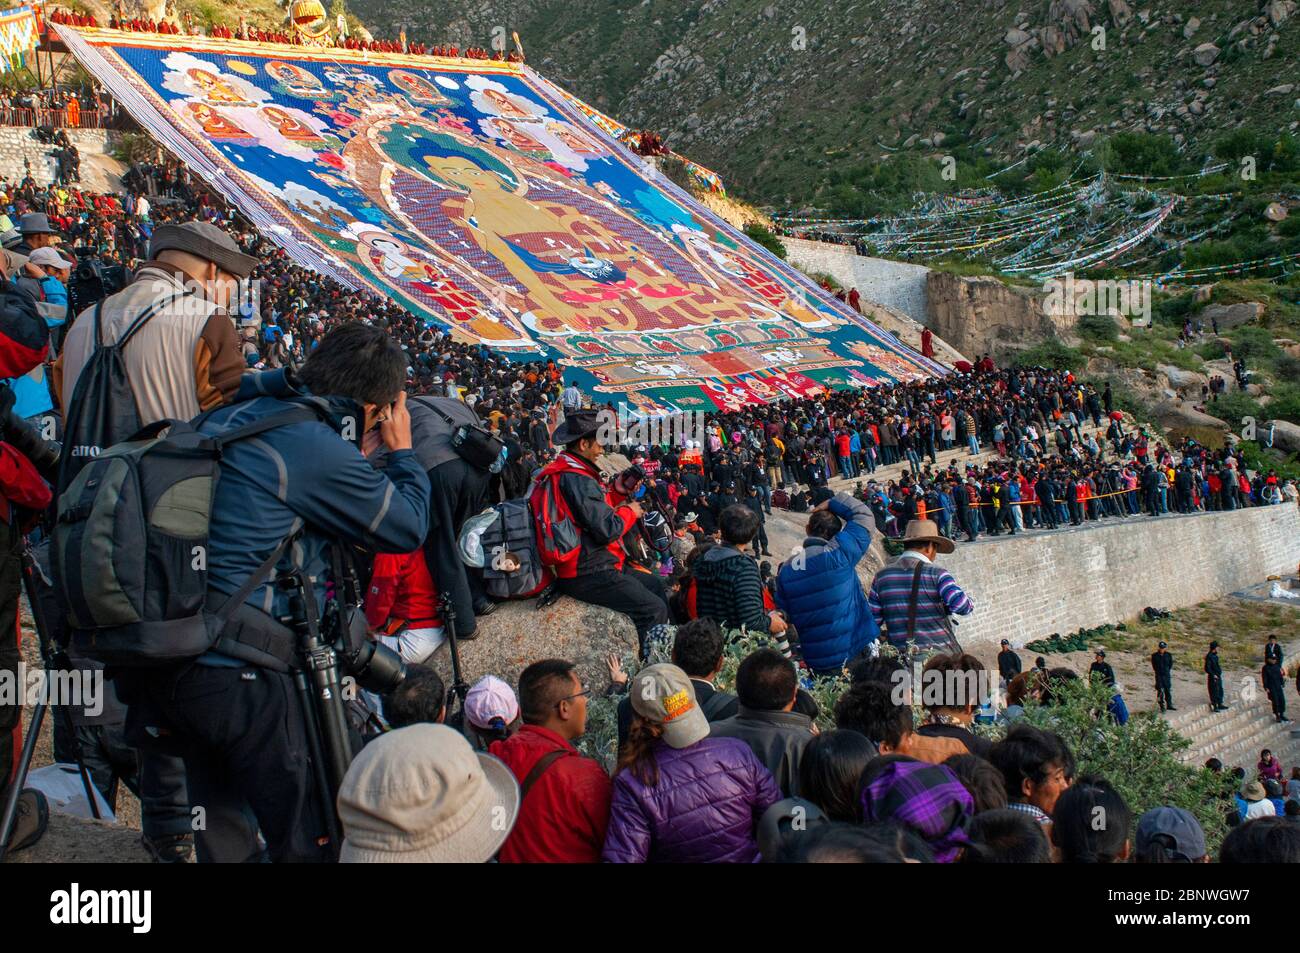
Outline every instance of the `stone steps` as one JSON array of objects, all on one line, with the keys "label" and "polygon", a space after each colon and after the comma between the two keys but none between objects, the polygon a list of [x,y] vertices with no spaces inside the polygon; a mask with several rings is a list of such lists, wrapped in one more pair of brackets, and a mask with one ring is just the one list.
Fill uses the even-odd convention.
[{"label": "stone steps", "polygon": [[1213,756],[1221,760],[1226,771],[1241,765],[1251,776],[1261,750],[1268,747],[1287,769],[1300,762],[1300,727],[1294,723],[1276,723],[1266,696],[1249,703],[1239,701],[1226,712],[1211,712],[1205,705],[1197,705],[1195,709],[1165,717],[1169,724],[1190,740],[1192,745],[1180,756],[1189,765],[1200,765]]}]

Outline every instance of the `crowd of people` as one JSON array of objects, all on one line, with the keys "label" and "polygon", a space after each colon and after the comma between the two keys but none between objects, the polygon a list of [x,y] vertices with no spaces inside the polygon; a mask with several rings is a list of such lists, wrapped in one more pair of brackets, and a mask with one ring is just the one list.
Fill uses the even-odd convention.
[{"label": "crowd of people", "polygon": [[[1159,803],[1138,813],[1105,775],[1079,773],[1075,754],[1057,731],[1025,722],[1020,702],[995,740],[976,725],[976,706],[968,702],[929,704],[918,725],[900,658],[865,659],[850,668],[851,684],[834,704],[833,728],[816,728],[822,714],[781,652],[762,647],[745,656],[736,671],[734,695],[714,685],[723,662],[724,634],[706,617],[677,628],[668,661],[645,666],[631,678],[614,668],[620,723],[617,761],[612,774],[574,747],[586,731],[590,693],[570,660],[541,659],[521,671],[516,690],[490,675],[468,690],[460,732],[449,726],[441,680],[429,669],[384,704],[396,728],[364,747],[338,796],[345,829],[345,862],[445,861],[665,863],[755,862],[818,863],[1300,863],[1300,767],[1282,787],[1282,765],[1266,749],[1253,776],[1238,767],[1220,787],[1218,812],[1230,831],[1215,851],[1199,818],[1185,807]],[[959,652],[931,656],[922,678],[980,675],[980,660]],[[1056,668],[1040,678],[1033,702],[1049,711],[1064,700],[1072,671]],[[444,798],[436,777],[447,763],[469,779]],[[495,813],[510,821],[485,834],[485,821]],[[1220,776],[1224,767],[1212,759],[1205,769]],[[476,811],[456,812],[473,795]]]},{"label": "crowd of people", "polygon": [[[86,525],[136,498],[106,490],[107,449],[160,420],[181,420],[221,447],[206,528],[198,606],[183,602],[200,567],[150,522],[145,540],[152,591],[171,594],[166,605],[145,600],[111,662],[112,706],[54,739],[58,759],[82,762],[111,803],[121,782],[141,794],[143,842],[154,860],[414,860],[1090,862],[1200,862],[1210,854],[1194,816],[1169,806],[1136,817],[1104,777],[1074,777],[1074,755],[1053,732],[1017,723],[996,744],[971,730],[978,701],[931,704],[919,728],[883,644],[936,670],[979,674],[983,665],[959,650],[950,619],[978,608],[936,559],[965,539],[1113,518],[1296,501],[1269,473],[1248,479],[1240,456],[1187,441],[1171,448],[1115,411],[1113,397],[1057,369],[996,367],[989,357],[956,374],[713,413],[693,436],[643,444],[610,433],[610,420],[552,360],[515,361],[455,339],[392,302],[300,267],[178,163],[161,155],[126,172],[121,195],[94,195],[69,182],[5,184],[0,201],[16,226],[3,238],[5,370],[17,417],[57,422],[72,453],[50,474],[16,451],[5,456],[0,629],[15,632],[23,534],[58,560],[48,618],[75,671],[102,671],[104,643],[81,638],[127,597],[126,547],[103,544],[126,521]],[[495,676],[450,695],[431,663],[452,632],[467,639],[496,607],[487,584],[536,561],[548,570],[551,591],[619,610],[635,624],[644,665],[629,678],[611,663],[611,680],[622,689],[619,754],[612,770],[577,753],[591,690],[570,660],[537,660],[511,686]],[[305,631],[318,638],[328,624],[367,690],[347,711],[346,758],[323,785],[294,683]],[[1222,861],[1300,858],[1300,824],[1251,815],[1223,841]],[[544,529],[475,559],[464,532],[486,505],[522,503]],[[774,569],[764,523],[775,507],[808,514],[803,545]],[[835,730],[814,730],[820,713],[803,679],[848,670],[853,684],[834,706]],[[765,643],[741,661],[733,696],[716,688],[728,631],[742,628]],[[129,268],[133,279],[78,310],[80,265]],[[875,532],[895,538],[904,553],[864,590],[856,571]],[[40,839],[48,807],[37,791],[23,791],[13,847]],[[19,725],[11,704],[0,727],[0,761],[10,763]],[[123,356],[113,391],[100,353],[111,340]],[[632,465],[608,481],[600,463],[616,448]],[[1052,704],[1050,678],[1017,701]],[[1099,833],[1086,819],[1101,804],[1115,821]],[[190,825],[190,805],[203,804],[209,822],[197,834]],[[93,592],[74,582],[83,575],[110,580]],[[102,415],[88,396],[125,403]],[[160,641],[184,631],[188,654]],[[5,644],[2,663],[16,665],[17,645]]]},{"label": "crowd of people", "polygon": [[[407,40],[404,35],[397,39],[375,39],[367,35],[351,34],[337,38],[339,48],[377,52],[516,62],[522,62],[522,56],[516,51],[493,51],[477,46],[460,47],[453,44],[431,44]],[[158,19],[147,16],[126,16],[124,10],[110,14],[107,28],[127,32],[166,35],[195,35],[201,32],[188,12],[180,22],[175,15]],[[236,28],[220,24],[213,24],[207,32],[215,38],[247,40],[264,43],[299,44],[303,42],[297,33],[281,29],[268,30],[252,26],[242,19]],[[78,27],[94,28],[99,25],[92,14],[63,10],[54,10],[49,15],[50,22]]]}]

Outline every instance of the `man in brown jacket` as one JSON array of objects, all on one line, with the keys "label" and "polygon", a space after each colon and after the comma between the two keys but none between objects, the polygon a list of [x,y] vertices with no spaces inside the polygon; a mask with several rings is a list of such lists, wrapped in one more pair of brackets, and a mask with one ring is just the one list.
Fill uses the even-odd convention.
[{"label": "man in brown jacket", "polygon": [[[198,222],[159,226],[150,243],[151,260],[140,268],[131,284],[103,301],[100,335],[105,344],[119,340],[138,317],[153,305],[154,313],[129,341],[122,353],[142,425],[167,417],[187,420],[226,401],[234,394],[247,367],[232,318],[227,313],[239,279],[247,277],[258,259],[242,254],[231,237],[215,225]],[[55,393],[64,412],[74,396],[77,380],[94,350],[94,307],[83,312],[69,328],[54,373]]]}]

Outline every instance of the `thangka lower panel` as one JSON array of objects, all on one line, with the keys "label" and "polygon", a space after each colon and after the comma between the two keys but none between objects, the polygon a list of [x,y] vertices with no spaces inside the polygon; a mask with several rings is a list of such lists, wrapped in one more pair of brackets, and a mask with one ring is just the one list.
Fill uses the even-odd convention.
[{"label": "thangka lower panel", "polygon": [[601,401],[622,399],[640,411],[711,410],[944,373],[944,368],[907,348],[721,221],[594,124],[551,84],[522,64],[285,46],[206,38],[147,35],[59,26],[71,51],[146,128],[301,262],[353,287],[371,288],[468,341],[481,342],[512,357],[554,356],[566,375]]}]

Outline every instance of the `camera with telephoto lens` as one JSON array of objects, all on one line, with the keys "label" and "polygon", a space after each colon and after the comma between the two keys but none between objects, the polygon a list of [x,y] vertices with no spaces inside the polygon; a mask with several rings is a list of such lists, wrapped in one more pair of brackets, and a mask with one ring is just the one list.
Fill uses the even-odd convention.
[{"label": "camera with telephoto lens", "polygon": [[70,316],[79,314],[103,299],[123,289],[130,280],[130,274],[124,265],[106,264],[98,257],[88,256],[80,258],[67,283]]},{"label": "camera with telephoto lens", "polygon": [[363,610],[358,606],[340,607],[336,601],[330,600],[322,620],[323,633],[332,645],[344,670],[353,677],[361,688],[377,694],[386,694],[394,690],[406,677],[406,666],[399,653],[380,642],[369,637],[369,628]]}]

